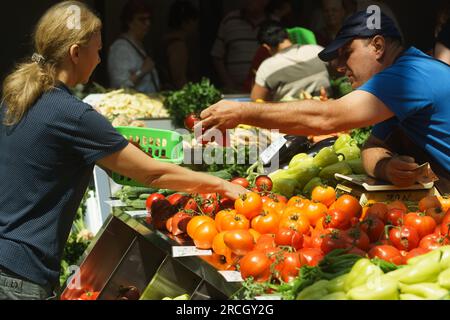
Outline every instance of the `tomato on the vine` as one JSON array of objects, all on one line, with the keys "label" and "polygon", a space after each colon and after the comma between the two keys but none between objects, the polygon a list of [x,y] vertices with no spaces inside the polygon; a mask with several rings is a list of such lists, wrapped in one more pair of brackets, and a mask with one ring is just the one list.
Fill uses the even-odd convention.
[{"label": "tomato on the vine", "polygon": [[283,260],[281,272],[281,278],[284,282],[288,283],[293,281],[294,279],[298,277],[299,273],[299,271],[302,265],[301,260],[299,253],[295,252],[289,253],[290,252],[285,252],[283,257],[284,259]]},{"label": "tomato on the vine", "polygon": [[235,184],[240,185],[245,188],[249,188],[250,184],[248,180],[246,178],[238,177],[239,178],[235,178],[230,181],[231,183]]},{"label": "tomato on the vine", "polygon": [[256,243],[254,250],[261,250],[263,251],[271,248],[275,248],[276,246],[275,240],[273,235],[269,234],[265,234],[260,236]]}]

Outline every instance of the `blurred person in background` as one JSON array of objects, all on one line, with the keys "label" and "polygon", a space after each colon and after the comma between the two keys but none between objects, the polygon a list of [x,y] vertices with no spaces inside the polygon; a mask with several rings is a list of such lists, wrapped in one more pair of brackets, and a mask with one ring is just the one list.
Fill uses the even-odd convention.
[{"label": "blurred person in background", "polygon": [[266,10],[269,0],[246,0],[244,6],[241,10],[232,11],[221,22],[217,36],[211,52],[214,66],[225,92],[234,93],[242,92],[248,71],[251,67],[252,60],[258,48],[257,36],[261,23],[268,18]]},{"label": "blurred person in background", "polygon": [[436,44],[434,50],[434,56],[438,59],[450,65],[450,4],[446,3],[439,12],[437,23],[436,32]]},{"label": "blurred person in background", "polygon": [[[271,0],[266,8],[266,13],[272,20],[280,22],[285,28],[286,26],[284,20],[292,15],[293,9],[290,0]],[[244,92],[251,92],[255,82],[256,73],[263,61],[271,57],[270,51],[264,46],[260,45],[254,57],[246,79],[243,88]]]},{"label": "blurred person in background", "polygon": [[320,95],[322,89],[330,92],[330,82],[326,63],[320,60],[318,55],[324,48],[317,45],[297,45],[292,43],[286,30],[279,22],[273,21],[268,21],[262,25],[258,36],[258,40],[270,53],[271,57],[262,63],[256,74],[256,82],[253,88],[251,95],[252,100],[277,101],[283,101],[295,99],[299,99],[300,93],[305,91],[314,96]]},{"label": "blurred person in background", "polygon": [[186,84],[191,81],[197,81],[199,77],[198,73],[198,64],[196,63],[190,48],[189,42],[198,30],[199,14],[198,10],[191,2],[184,0],[176,0],[170,9],[169,18],[169,31],[164,40],[166,52],[166,58],[169,88],[179,90]]},{"label": "blurred person in background", "polygon": [[110,83],[113,88],[131,88],[147,94],[158,92],[160,88],[160,82],[158,73],[153,60],[148,54],[144,46],[144,40],[150,29],[151,23],[151,10],[143,0],[130,0],[123,9],[121,16],[122,28],[123,33],[112,45],[109,52],[108,63],[108,70],[110,79]]},{"label": "blurred person in background", "polygon": [[321,7],[322,13],[324,20],[324,26],[315,31],[316,37],[319,45],[323,46],[327,46],[335,37],[340,29],[347,15],[347,12],[343,0],[321,0]]}]

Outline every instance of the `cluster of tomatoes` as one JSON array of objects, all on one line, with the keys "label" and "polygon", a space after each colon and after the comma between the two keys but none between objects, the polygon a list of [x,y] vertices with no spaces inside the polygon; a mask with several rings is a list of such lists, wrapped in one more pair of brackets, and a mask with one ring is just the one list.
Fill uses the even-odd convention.
[{"label": "cluster of tomatoes", "polygon": [[[304,265],[315,266],[329,253],[336,249],[346,249],[350,253],[372,258],[379,258],[399,265],[411,258],[450,243],[449,230],[450,220],[449,199],[429,196],[419,201],[419,212],[411,212],[403,202],[397,201],[388,204],[370,202],[363,208],[355,197],[346,194],[338,198],[333,187],[319,186],[312,191],[311,200],[298,196],[289,199],[271,192],[272,184],[268,177],[262,176],[252,191],[233,202],[229,199],[222,199],[216,194],[197,195],[192,197],[184,197],[180,195],[174,195],[166,198],[181,209],[166,221],[165,228],[176,235],[187,233],[198,249],[213,249],[213,263],[223,269],[232,269],[238,267],[244,279],[251,277],[258,281],[267,281],[271,276],[288,283],[298,276],[299,269]],[[240,178],[232,182],[250,188],[247,180]],[[150,211],[152,199],[149,198]]]}]

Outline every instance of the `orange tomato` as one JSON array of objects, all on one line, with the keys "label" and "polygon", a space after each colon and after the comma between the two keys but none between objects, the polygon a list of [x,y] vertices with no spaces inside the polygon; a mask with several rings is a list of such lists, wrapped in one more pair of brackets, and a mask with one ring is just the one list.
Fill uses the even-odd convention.
[{"label": "orange tomato", "polygon": [[266,200],[263,204],[263,210],[272,210],[280,215],[281,215],[286,207],[286,204],[277,200],[269,199],[271,200]]},{"label": "orange tomato", "polygon": [[224,241],[224,238],[225,232],[220,232],[222,233],[217,234],[213,240],[212,247],[212,249],[214,253],[219,255],[225,257],[227,263],[229,264],[233,264],[235,257],[232,252],[230,248],[227,247]]},{"label": "orange tomato", "polygon": [[264,234],[266,235],[261,235],[255,245],[254,250],[263,250],[263,251],[268,249],[275,248],[276,246],[275,239],[275,235],[271,234]]},{"label": "orange tomato", "polygon": [[280,216],[274,211],[269,210],[265,210],[259,215],[254,218],[251,223],[252,228],[258,232],[262,234],[275,234],[278,230],[279,225],[280,221]]},{"label": "orange tomato", "polygon": [[288,201],[287,206],[290,207],[295,207],[302,208],[311,201],[309,200],[299,196],[294,196]]},{"label": "orange tomato", "polygon": [[260,214],[263,208],[263,205],[260,194],[253,192],[247,194],[242,196],[236,200],[235,204],[235,208],[238,213],[243,215],[250,220]]},{"label": "orange tomato", "polygon": [[[215,220],[216,226],[220,226],[222,221],[223,217],[234,214],[238,213],[234,210],[230,209],[224,209],[226,210],[219,211],[215,216]],[[220,232],[221,231],[218,227],[218,231]]]},{"label": "orange tomato", "polygon": [[311,199],[314,201],[319,202],[323,204],[328,207],[333,204],[336,200],[336,191],[331,187],[318,186],[313,189]]},{"label": "orange tomato", "polygon": [[258,241],[261,236],[261,234],[255,230],[254,229],[250,229],[248,230],[253,236],[256,244],[257,241],[258,243]]},{"label": "orange tomato", "polygon": [[344,195],[335,201],[335,209],[343,212],[348,215],[352,218],[355,217],[359,218],[361,215],[362,208],[358,200],[354,197],[350,195]]},{"label": "orange tomato", "polygon": [[291,214],[283,216],[283,217],[280,223],[279,228],[290,228],[298,231],[301,235],[309,234],[310,230],[310,225],[308,217],[302,213],[296,212],[292,212]]},{"label": "orange tomato", "polygon": [[419,201],[419,209],[421,212],[425,212],[427,209],[434,208],[440,208],[442,207],[441,202],[440,202],[438,197],[436,196],[429,196],[425,197]]},{"label": "orange tomato", "polygon": [[255,243],[253,235],[247,230],[234,230],[225,232],[224,237],[224,242],[229,249],[236,255],[242,256],[253,250]]},{"label": "orange tomato", "polygon": [[215,224],[214,222],[206,222],[201,224],[196,228],[194,229],[192,238],[193,238],[195,246],[199,249],[207,250],[212,248],[213,241],[216,236],[218,233],[216,229]]},{"label": "orange tomato", "polygon": [[215,223],[213,219],[207,216],[194,216],[190,221],[187,226],[187,232],[189,236],[193,239],[194,237],[194,231],[202,224],[207,223],[211,223],[215,225]]},{"label": "orange tomato", "polygon": [[229,214],[225,215],[220,219],[219,220],[219,224],[216,223],[216,226],[219,232],[225,231],[238,230],[245,230],[249,229],[250,225],[250,223],[248,219],[243,215],[239,214],[234,211],[235,212],[230,212]]},{"label": "orange tomato", "polygon": [[303,210],[304,214],[308,217],[309,221],[312,226],[316,226],[318,221],[323,218],[327,215],[328,209],[326,205],[322,203],[318,202],[310,202]]}]

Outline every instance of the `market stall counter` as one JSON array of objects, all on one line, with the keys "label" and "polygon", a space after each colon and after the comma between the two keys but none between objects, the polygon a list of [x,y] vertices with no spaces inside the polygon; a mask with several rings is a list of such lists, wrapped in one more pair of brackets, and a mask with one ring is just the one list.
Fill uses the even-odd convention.
[{"label": "market stall counter", "polygon": [[228,282],[208,260],[209,256],[189,256],[173,258],[173,247],[189,246],[189,242],[185,243],[154,229],[145,222],[145,218],[133,217],[126,213],[116,211],[109,217],[92,243],[85,253],[77,276],[73,277],[61,296],[62,300],[77,300],[88,291],[99,300],[152,300],[171,299],[175,298],[197,300],[226,300],[241,287],[239,282]]}]

